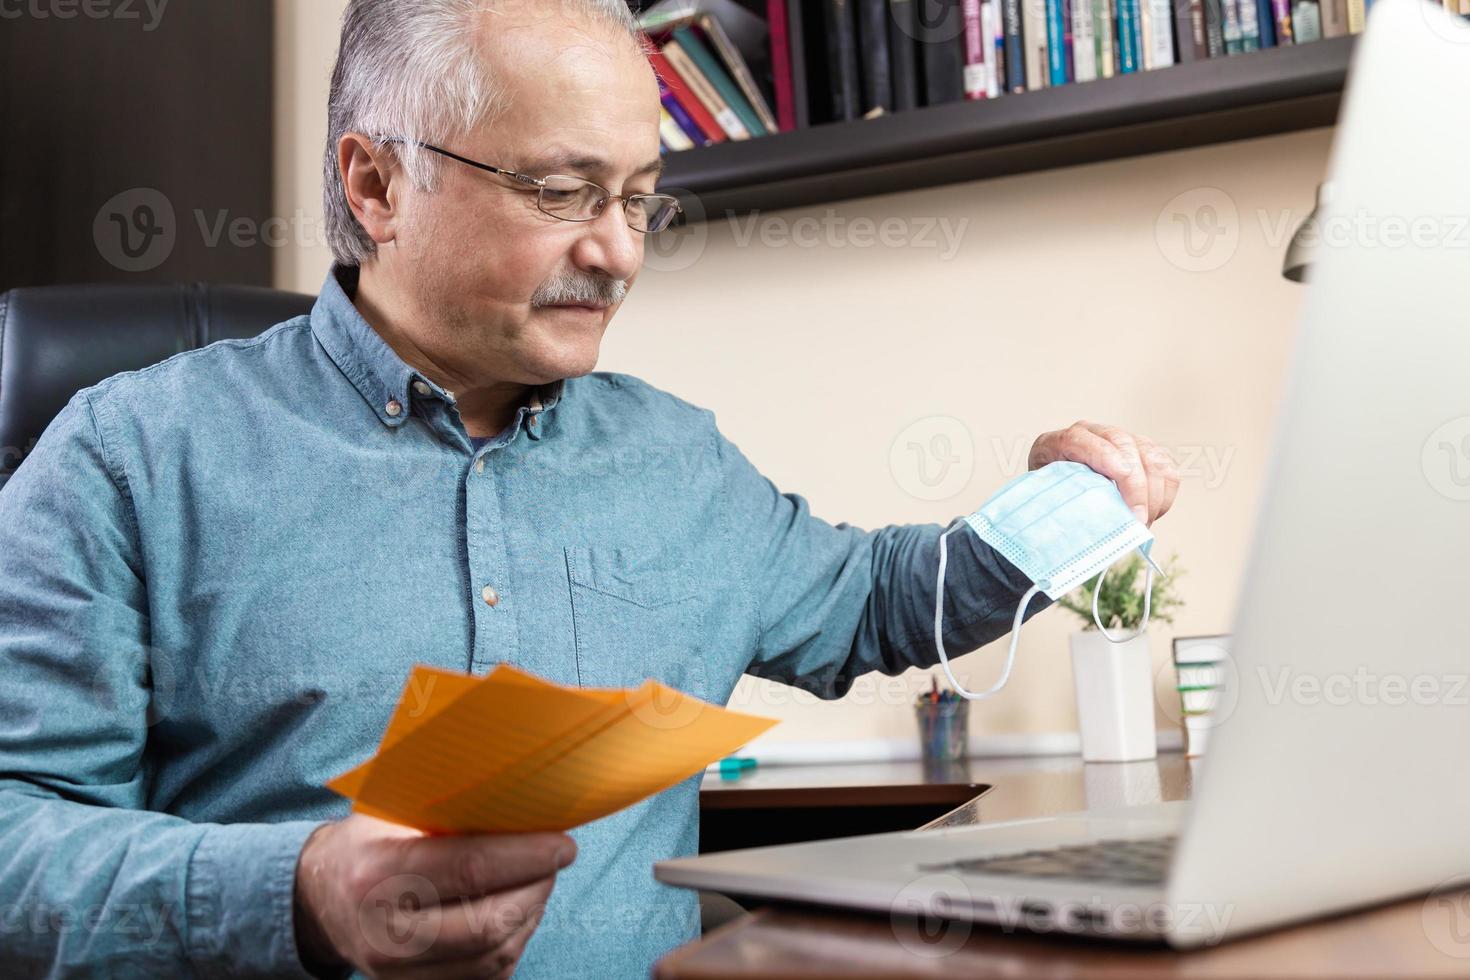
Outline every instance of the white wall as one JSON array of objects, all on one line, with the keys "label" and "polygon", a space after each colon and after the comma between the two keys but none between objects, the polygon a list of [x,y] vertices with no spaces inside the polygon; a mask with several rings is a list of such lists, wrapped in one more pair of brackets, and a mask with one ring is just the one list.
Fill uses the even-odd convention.
[{"label": "white wall", "polygon": [[[866,526],[952,519],[981,505],[1038,433],[1084,418],[1109,421],[1143,433],[1175,451],[1187,474],[1175,511],[1156,525],[1158,554],[1178,553],[1187,573],[1178,583],[1188,603],[1173,625],[1152,629],[1162,722],[1173,697],[1167,662],[1170,637],[1228,630],[1300,291],[1278,274],[1290,230],[1306,215],[1326,164],[1330,130],[1317,131],[764,215],[755,224],[716,217],[674,251],[652,261],[607,335],[601,368],[632,373],[717,412],[723,430],[783,489],[803,493],[820,517]],[[325,131],[325,100],[341,1],[277,2],[277,214],[320,220],[319,164]],[[1026,626],[1011,686],[971,714],[978,733],[1036,733],[1075,730],[1066,638],[1081,622],[1054,609]],[[736,703],[784,719],[770,740],[908,737],[914,731],[905,693],[928,677],[863,682],[846,700],[831,705],[748,679]],[[962,420],[955,442],[973,472],[946,500],[927,500],[911,455],[895,469],[889,450],[908,425],[938,416]],[[280,287],[316,292],[331,260],[318,235],[307,234],[277,255],[276,280]],[[1003,642],[959,661],[960,679],[986,687],[1004,657]],[[959,238],[954,253],[927,225],[942,218]],[[1185,249],[1178,216],[1194,218],[1196,256]],[[1224,233],[1202,238],[1206,224]]]}]

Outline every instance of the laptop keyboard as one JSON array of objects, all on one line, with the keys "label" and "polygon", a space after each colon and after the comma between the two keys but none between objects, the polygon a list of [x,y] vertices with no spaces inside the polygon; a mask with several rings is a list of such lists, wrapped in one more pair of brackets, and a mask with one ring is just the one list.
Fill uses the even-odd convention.
[{"label": "laptop keyboard", "polygon": [[1176,835],[1142,839],[1103,839],[1085,844],[925,865],[923,870],[941,870],[977,874],[1074,879],[1131,884],[1159,884],[1163,882],[1177,841]]}]

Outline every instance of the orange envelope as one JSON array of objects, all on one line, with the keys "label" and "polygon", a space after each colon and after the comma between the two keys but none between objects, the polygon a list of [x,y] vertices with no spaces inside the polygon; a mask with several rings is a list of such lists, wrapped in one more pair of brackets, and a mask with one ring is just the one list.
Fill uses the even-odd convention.
[{"label": "orange envelope", "polygon": [[677,783],[732,752],[775,724],[774,720],[728,711],[649,680],[634,690],[593,690],[557,685],[503,664],[482,679],[419,665],[412,672],[375,757],[326,784],[355,803],[352,809],[430,832],[510,832],[566,830],[617,811]]}]

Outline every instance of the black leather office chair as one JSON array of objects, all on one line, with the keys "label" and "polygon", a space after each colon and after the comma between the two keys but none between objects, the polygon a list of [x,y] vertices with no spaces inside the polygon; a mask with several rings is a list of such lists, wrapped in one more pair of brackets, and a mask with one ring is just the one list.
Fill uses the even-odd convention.
[{"label": "black leather office chair", "polygon": [[77,285],[17,288],[0,295],[0,487],[7,481],[35,445],[42,432],[76,392],[114,374],[143,368],[175,354],[223,339],[252,337],[281,321],[309,312],[315,300],[313,296],[261,288],[197,283],[189,285]]}]

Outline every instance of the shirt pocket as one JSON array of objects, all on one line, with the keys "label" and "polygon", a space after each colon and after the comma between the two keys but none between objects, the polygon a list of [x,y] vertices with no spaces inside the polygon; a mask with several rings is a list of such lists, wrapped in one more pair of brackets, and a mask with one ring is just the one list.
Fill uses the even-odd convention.
[{"label": "shirt pocket", "polygon": [[650,678],[695,697],[707,697],[707,679],[701,644],[702,608],[693,564],[674,553],[619,546],[580,546],[564,548],[569,582],[579,683],[584,687],[609,688],[637,687]]}]

